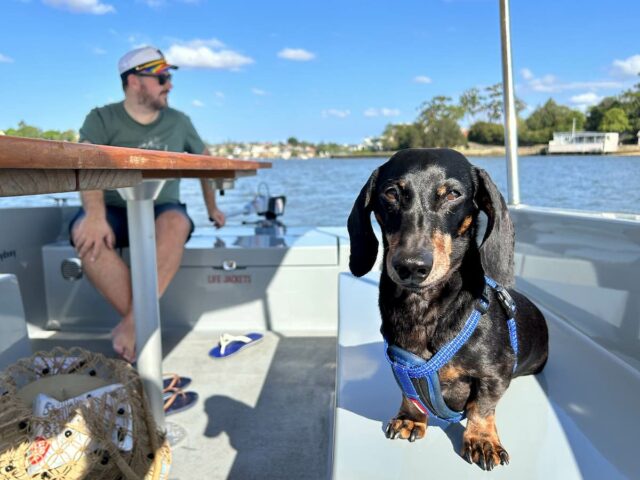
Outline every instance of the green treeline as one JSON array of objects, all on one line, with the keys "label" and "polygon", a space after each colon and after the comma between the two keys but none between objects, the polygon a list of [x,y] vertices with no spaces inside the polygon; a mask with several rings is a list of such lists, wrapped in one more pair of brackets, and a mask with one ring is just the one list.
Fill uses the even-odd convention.
[{"label": "green treeline", "polygon": [[48,130],[44,131],[37,127],[26,124],[24,121],[20,121],[17,128],[9,128],[3,132],[7,135],[30,138],[35,138],[51,140],[78,141],[78,134],[73,130],[60,131],[56,130]]},{"label": "green treeline", "polygon": [[[469,141],[489,145],[504,145],[504,128],[501,121],[503,113],[502,83],[498,83],[482,90],[472,88],[463,92],[456,104],[448,96],[436,96],[421,105],[419,115],[412,124],[388,124],[377,142],[382,149],[391,151],[406,148],[433,147],[448,147],[464,145]],[[516,98],[516,109],[518,113],[518,143],[523,146],[546,143],[551,140],[554,132],[571,131],[575,119],[575,130],[618,132],[622,143],[636,143],[636,133],[640,128],[640,84],[636,84],[633,88],[618,95],[604,98],[597,105],[590,107],[586,115],[580,111],[557,103],[551,99],[535,110],[526,118],[519,117],[526,104]],[[462,133],[459,122],[466,117],[469,121],[470,126],[466,139]]]}]

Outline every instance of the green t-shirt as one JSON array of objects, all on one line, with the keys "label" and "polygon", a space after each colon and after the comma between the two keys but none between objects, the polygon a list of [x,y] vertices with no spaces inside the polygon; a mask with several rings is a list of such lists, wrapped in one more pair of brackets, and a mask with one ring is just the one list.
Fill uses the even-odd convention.
[{"label": "green t-shirt", "polygon": [[[172,108],[166,108],[160,111],[158,118],[152,124],[144,125],[139,123],[129,116],[124,107],[124,102],[119,102],[94,109],[88,114],[80,131],[80,140],[96,144],[199,154],[203,153],[205,146],[191,122],[188,116]],[[179,180],[168,180],[156,200],[155,204],[179,202],[180,198]],[[106,190],[105,195],[105,201],[106,205],[123,206],[127,205],[116,190]]]}]

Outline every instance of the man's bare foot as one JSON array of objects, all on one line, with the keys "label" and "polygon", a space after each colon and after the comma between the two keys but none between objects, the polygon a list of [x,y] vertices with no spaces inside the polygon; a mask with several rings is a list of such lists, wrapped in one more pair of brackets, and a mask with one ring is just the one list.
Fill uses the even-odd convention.
[{"label": "man's bare foot", "polygon": [[111,331],[112,339],[113,350],[125,360],[131,363],[135,362],[135,325],[131,313],[123,318],[119,324]]}]

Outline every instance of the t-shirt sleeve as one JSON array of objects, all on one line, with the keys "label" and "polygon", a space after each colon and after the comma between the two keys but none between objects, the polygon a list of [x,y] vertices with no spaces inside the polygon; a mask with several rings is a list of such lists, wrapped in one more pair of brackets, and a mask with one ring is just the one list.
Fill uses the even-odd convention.
[{"label": "t-shirt sleeve", "polygon": [[196,154],[202,154],[205,148],[205,145],[192,123],[189,117],[185,115],[184,118],[186,131],[185,144],[185,151],[189,153]]},{"label": "t-shirt sleeve", "polygon": [[79,132],[79,142],[88,142],[93,144],[104,145],[108,145],[108,136],[103,116],[101,114],[98,108],[94,108],[87,116]]}]

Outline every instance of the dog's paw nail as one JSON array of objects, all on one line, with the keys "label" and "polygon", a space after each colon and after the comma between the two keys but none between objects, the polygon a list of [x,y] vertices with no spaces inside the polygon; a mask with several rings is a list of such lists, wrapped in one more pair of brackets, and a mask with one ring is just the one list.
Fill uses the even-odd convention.
[{"label": "dog's paw nail", "polygon": [[489,471],[493,470],[494,466],[495,466],[494,461],[492,457],[489,457],[486,464],[486,469]]},{"label": "dog's paw nail", "polygon": [[391,433],[391,437],[389,437],[393,440],[395,440],[398,434],[398,431],[393,430]]},{"label": "dog's paw nail", "polygon": [[413,429],[409,437],[409,442],[415,442],[417,436],[417,432],[416,429]]},{"label": "dog's paw nail", "polygon": [[386,438],[391,438],[391,423],[388,423],[385,430],[385,434]]},{"label": "dog's paw nail", "polygon": [[501,462],[501,465],[508,465],[509,463],[509,456],[507,452],[503,450],[499,454]]}]

